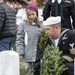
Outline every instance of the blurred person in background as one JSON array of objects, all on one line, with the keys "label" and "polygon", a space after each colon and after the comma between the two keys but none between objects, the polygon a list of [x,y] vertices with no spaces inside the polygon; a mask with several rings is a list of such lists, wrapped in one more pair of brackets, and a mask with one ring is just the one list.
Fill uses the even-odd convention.
[{"label": "blurred person in background", "polygon": [[27,2],[23,0],[14,0],[12,3],[16,12],[17,15],[18,9],[21,9],[25,7],[26,5],[27,7]]},{"label": "blurred person in background", "polygon": [[61,19],[62,27],[70,29],[75,29],[75,4],[74,0],[48,0],[44,7],[43,12],[43,17],[45,21],[48,17],[53,16],[61,16]]},{"label": "blurred person in background", "polygon": [[27,3],[30,4],[32,3],[33,4],[37,5],[37,1],[35,0],[28,0]]}]

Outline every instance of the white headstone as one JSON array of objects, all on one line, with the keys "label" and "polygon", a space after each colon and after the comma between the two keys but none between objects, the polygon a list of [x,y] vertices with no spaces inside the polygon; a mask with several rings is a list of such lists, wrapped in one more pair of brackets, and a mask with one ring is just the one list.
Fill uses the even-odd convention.
[{"label": "white headstone", "polygon": [[13,51],[3,51],[1,52],[0,53],[0,75],[19,75],[20,74],[19,71],[19,56],[17,52]]}]

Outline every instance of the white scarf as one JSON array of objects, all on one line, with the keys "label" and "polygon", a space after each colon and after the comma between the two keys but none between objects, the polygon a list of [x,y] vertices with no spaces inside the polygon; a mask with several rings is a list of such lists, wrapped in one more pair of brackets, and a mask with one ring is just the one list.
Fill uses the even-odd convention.
[{"label": "white scarf", "polygon": [[62,0],[58,0],[59,5],[60,4]]}]

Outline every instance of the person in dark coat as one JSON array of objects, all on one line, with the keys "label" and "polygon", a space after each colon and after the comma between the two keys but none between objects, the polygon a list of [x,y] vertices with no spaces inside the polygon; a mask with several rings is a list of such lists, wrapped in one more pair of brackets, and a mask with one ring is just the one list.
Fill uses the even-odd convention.
[{"label": "person in dark coat", "polygon": [[12,45],[14,40],[16,36],[17,29],[16,28],[16,15],[19,7],[20,9],[22,6],[22,4],[20,4],[24,1],[22,0],[0,0],[0,51],[9,50],[10,50],[12,49]]},{"label": "person in dark coat", "polygon": [[75,29],[75,4],[74,0],[48,0],[43,10],[43,17],[45,21],[48,17],[53,16],[61,16],[61,19],[62,27],[70,29]]},{"label": "person in dark coat", "polygon": [[2,0],[0,3],[0,51],[11,50],[12,48],[13,39],[16,35],[16,16],[15,12],[12,7],[11,4],[12,1],[10,0],[11,1],[6,0],[8,1],[5,0]]},{"label": "person in dark coat", "polygon": [[45,21],[43,21],[43,26],[44,24],[45,31],[49,38],[47,40],[44,45],[43,49],[44,51],[48,44],[49,45],[53,45],[60,48],[58,49],[62,51],[62,58],[64,59],[63,63],[65,64],[68,69],[65,71],[64,71],[62,75],[74,75],[74,65],[75,51],[75,32],[69,29],[61,28],[61,17],[59,16],[55,17],[50,17]]}]

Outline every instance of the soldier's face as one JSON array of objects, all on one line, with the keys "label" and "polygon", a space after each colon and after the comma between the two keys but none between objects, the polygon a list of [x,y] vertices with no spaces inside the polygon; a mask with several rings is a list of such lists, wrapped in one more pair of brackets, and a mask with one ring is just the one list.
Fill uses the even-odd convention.
[{"label": "soldier's face", "polygon": [[56,27],[52,26],[45,26],[45,32],[48,36],[49,38],[53,39],[57,39],[57,36]]}]

